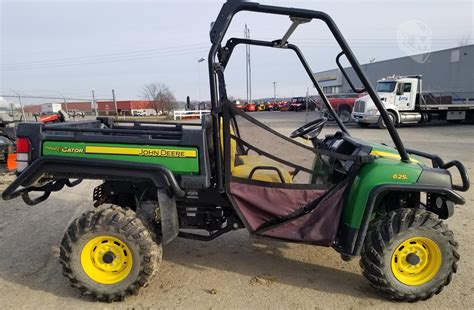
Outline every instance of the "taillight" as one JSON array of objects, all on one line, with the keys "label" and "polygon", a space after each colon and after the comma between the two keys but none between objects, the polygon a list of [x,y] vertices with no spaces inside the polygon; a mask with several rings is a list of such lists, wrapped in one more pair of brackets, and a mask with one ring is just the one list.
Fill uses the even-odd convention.
[{"label": "taillight", "polygon": [[30,144],[28,138],[22,137],[18,137],[16,141],[16,152],[19,153],[29,153],[30,149]]},{"label": "taillight", "polygon": [[28,166],[30,158],[30,142],[28,138],[24,137],[18,137],[16,141],[16,161],[17,165],[16,166],[18,172],[22,171]]}]

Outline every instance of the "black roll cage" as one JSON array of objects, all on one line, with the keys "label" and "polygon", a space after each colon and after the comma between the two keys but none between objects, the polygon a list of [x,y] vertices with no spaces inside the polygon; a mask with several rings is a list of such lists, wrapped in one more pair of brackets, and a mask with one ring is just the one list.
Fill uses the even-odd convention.
[{"label": "black roll cage", "polygon": [[[389,116],[378,95],[364,74],[355,56],[335,23],[329,15],[320,11],[264,5],[253,2],[245,2],[241,0],[228,0],[223,6],[211,28],[210,37],[212,45],[208,55],[208,66],[212,109],[214,145],[220,145],[220,117],[223,113],[222,100],[219,96],[219,83],[217,77],[217,71],[224,71],[235,46],[239,44],[246,44],[267,47],[289,49],[294,51],[299,59],[330,114],[334,117],[340,129],[349,135],[348,131],[332,107],[313,74],[309,65],[299,48],[295,45],[288,43],[290,36],[299,25],[315,19],[323,21],[328,27],[342,50],[337,56],[336,63],[340,66],[339,60],[341,56],[345,55],[364,88],[375,104],[382,118],[387,125],[387,129],[400,155],[402,161],[409,162],[409,156],[394,125],[390,120]],[[292,22],[289,28],[282,38],[274,41],[266,41],[237,38],[230,38],[223,47],[222,42],[234,15],[242,11],[288,16]],[[222,152],[216,146],[215,150],[216,168],[216,179],[217,187],[220,191],[224,192],[223,177]],[[223,135],[228,135],[227,129]]]}]

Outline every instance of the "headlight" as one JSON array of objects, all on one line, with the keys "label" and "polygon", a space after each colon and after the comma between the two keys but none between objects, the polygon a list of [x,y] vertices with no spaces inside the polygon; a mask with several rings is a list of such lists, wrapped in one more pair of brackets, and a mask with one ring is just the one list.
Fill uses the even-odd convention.
[{"label": "headlight", "polygon": [[367,113],[370,114],[375,115],[379,113],[380,112],[376,109],[370,109],[372,110],[368,110]]}]

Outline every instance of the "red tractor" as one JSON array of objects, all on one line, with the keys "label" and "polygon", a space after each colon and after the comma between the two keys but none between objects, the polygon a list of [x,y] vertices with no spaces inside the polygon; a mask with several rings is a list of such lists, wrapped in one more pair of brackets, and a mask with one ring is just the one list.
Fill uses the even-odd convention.
[{"label": "red tractor", "polygon": [[55,123],[66,122],[69,118],[69,117],[68,113],[62,110],[60,110],[56,113],[44,115],[34,115],[36,120],[37,121],[43,123]]}]

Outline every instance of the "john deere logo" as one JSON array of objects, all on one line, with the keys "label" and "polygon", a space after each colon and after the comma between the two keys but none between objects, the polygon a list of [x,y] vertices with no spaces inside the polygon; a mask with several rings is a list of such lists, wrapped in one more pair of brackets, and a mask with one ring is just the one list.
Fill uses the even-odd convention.
[{"label": "john deere logo", "polygon": [[139,154],[137,155],[141,156],[162,157],[188,157],[186,151],[175,150],[157,149],[141,149]]},{"label": "john deere logo", "polygon": [[168,149],[164,148],[144,148],[122,147],[93,146],[86,146],[85,151],[86,154],[96,154],[119,155],[127,155],[149,157],[157,157],[180,158],[197,158],[197,150]]}]

